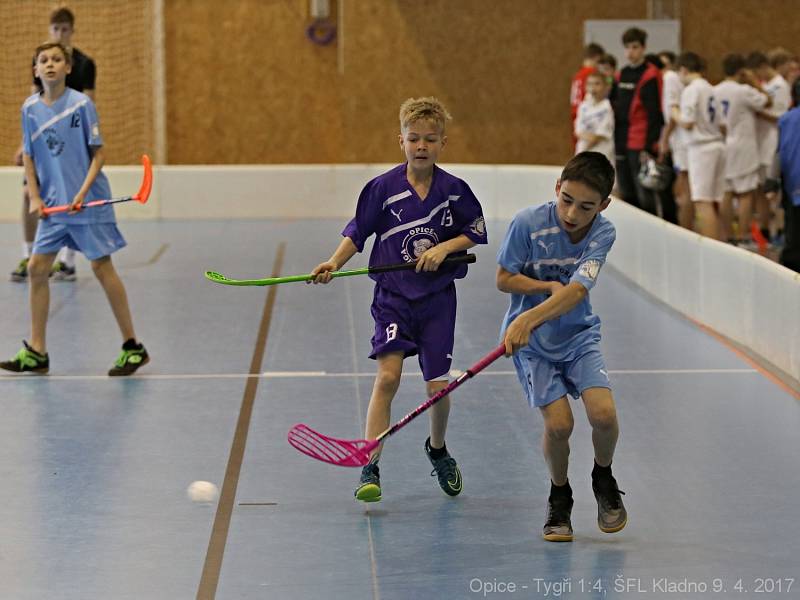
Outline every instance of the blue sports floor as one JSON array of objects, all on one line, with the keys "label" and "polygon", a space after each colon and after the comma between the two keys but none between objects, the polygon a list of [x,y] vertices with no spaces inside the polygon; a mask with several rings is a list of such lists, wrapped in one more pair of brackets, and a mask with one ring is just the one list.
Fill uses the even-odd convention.
[{"label": "blue sports floor", "polygon": [[[327,286],[285,285],[272,288],[224,288],[203,279],[207,268],[235,277],[306,273],[333,250],[343,223],[284,221],[122,224],[130,245],[114,258],[129,292],[137,332],[153,358],[133,379],[110,379],[104,375],[118,354],[120,338],[106,299],[82,258],[77,282],[53,284],[48,342],[51,359],[50,376],[0,376],[0,599],[252,599],[685,598],[800,598],[800,401],[709,335],[642,294],[606,267],[591,300],[603,320],[604,350],[615,391],[622,433],[613,467],[629,512],[629,525],[617,535],[599,532],[589,476],[592,464],[590,433],[581,403],[576,400],[570,476],[575,495],[573,543],[555,544],[541,540],[549,482],[540,450],[541,416],[526,405],[509,360],[501,359],[455,393],[447,441],[463,472],[465,489],[457,499],[442,494],[423,452],[428,420],[425,414],[388,441],[381,464],[384,501],[366,506],[352,499],[359,471],[324,465],[299,454],[285,442],[287,430],[299,421],[335,437],[361,438],[375,365],[369,358],[371,281],[364,277],[340,279]],[[494,289],[494,253],[506,224],[493,224],[490,247],[477,248],[478,262],[458,285],[459,307],[454,368],[465,369],[494,347],[508,298]],[[27,284],[0,283],[0,355],[12,357],[28,334]],[[425,400],[416,359],[410,359],[394,407],[395,420]],[[184,492],[192,480],[211,480],[223,489],[219,505],[191,503]],[[0,262],[9,272],[18,261],[18,225],[0,225]],[[362,254],[347,267],[366,265]]]}]

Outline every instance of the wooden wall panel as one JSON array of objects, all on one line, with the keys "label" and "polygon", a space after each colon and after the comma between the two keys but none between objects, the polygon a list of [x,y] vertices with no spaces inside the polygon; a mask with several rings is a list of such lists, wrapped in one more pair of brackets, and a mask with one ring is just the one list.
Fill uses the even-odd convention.
[{"label": "wooden wall panel", "polygon": [[444,101],[454,116],[445,158],[449,161],[504,163],[557,163],[570,156],[569,79],[580,63],[584,18],[642,18],[645,14],[645,0],[614,0],[602,3],[586,0],[555,2],[547,0],[431,0],[343,0],[343,65],[338,65],[336,45],[320,48],[305,40],[304,28],[308,21],[307,0],[217,2],[210,0],[173,0],[166,3],[169,154],[171,163],[266,163],[389,162],[402,159],[396,140],[399,103],[409,96],[435,95]]},{"label": "wooden wall panel", "polygon": [[[424,2],[409,0],[391,2],[349,2],[346,11],[346,72],[348,80],[355,80],[356,96],[369,96],[368,114],[345,113],[345,122],[357,129],[359,138],[369,140],[368,154],[387,161],[402,159],[398,149],[383,139],[397,133],[397,107],[408,96],[435,95],[446,103],[454,117],[444,160],[462,162],[558,164],[571,154],[568,92],[572,74],[580,65],[584,18],[643,17],[644,4],[639,1],[599,3],[501,0],[489,3],[479,0]],[[348,160],[357,160],[358,148],[349,148]],[[376,130],[388,132],[376,138]],[[375,69],[381,63],[388,68]]]},{"label": "wooden wall panel", "polygon": [[308,21],[307,2],[303,0],[238,0],[234,2],[218,2],[214,0],[173,0],[165,3],[167,84],[168,155],[172,164],[211,163],[307,163],[332,162],[342,141],[336,66],[336,46],[318,47],[306,40],[304,30]]},{"label": "wooden wall panel", "polygon": [[681,7],[682,40],[684,48],[698,53],[708,61],[708,76],[713,82],[724,78],[721,63],[725,55],[732,52],[738,52],[746,55],[755,50],[765,52],[777,46],[782,46],[794,53],[800,52],[800,3],[796,0],[714,0],[702,2],[683,0]]},{"label": "wooden wall panel", "polygon": [[[584,19],[645,19],[648,0],[563,0],[342,0],[344,28],[334,46],[316,47],[304,38],[304,29],[308,22],[308,0],[170,0],[165,2],[167,37],[168,123],[169,156],[172,163],[304,163],[391,162],[403,159],[396,142],[398,105],[408,96],[435,95],[444,101],[454,116],[443,160],[453,162],[560,164],[571,155],[568,97],[571,76],[580,65]],[[770,47],[779,43],[797,51],[798,27],[795,15],[797,0],[683,0],[680,4],[684,46],[709,58],[712,79],[720,77],[719,61],[727,51]]]},{"label": "wooden wall panel", "polygon": [[[141,153],[152,152],[155,137],[153,127],[153,4],[151,0],[73,0],[65,4],[73,11],[76,19],[73,44],[95,60],[97,71],[95,98],[108,162],[112,164],[138,164]],[[0,0],[0,35],[4,44],[2,69],[0,73],[0,162],[8,165],[21,140],[20,109],[24,99],[31,94],[31,60],[35,47],[48,39],[49,14],[57,4],[51,0]]]}]

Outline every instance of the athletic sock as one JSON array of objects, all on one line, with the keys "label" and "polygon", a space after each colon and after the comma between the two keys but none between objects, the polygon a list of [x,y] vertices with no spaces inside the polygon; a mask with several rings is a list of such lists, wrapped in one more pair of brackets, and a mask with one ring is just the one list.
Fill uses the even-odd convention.
[{"label": "athletic sock", "polygon": [[592,473],[592,479],[602,478],[606,478],[611,477],[612,473],[611,468],[611,464],[605,467],[602,467],[595,462]]},{"label": "athletic sock", "polygon": [[550,497],[567,497],[572,498],[572,490],[568,480],[563,486],[557,486],[551,479],[551,484]]},{"label": "athletic sock", "polygon": [[123,343],[122,348],[124,350],[130,351],[131,350],[141,350],[143,347],[141,343],[136,342],[135,338],[130,338]]},{"label": "athletic sock", "polygon": [[446,457],[448,453],[446,446],[446,444],[442,446],[442,448],[437,449],[431,446],[429,440],[428,443],[429,455],[431,459],[436,460]]},{"label": "athletic sock", "polygon": [[32,251],[33,244],[34,243],[25,241],[24,243],[23,241],[23,258],[26,259],[30,259]]},{"label": "athletic sock", "polygon": [[76,251],[71,248],[66,248],[62,255],[62,262],[67,268],[72,269],[75,267],[75,259]]}]

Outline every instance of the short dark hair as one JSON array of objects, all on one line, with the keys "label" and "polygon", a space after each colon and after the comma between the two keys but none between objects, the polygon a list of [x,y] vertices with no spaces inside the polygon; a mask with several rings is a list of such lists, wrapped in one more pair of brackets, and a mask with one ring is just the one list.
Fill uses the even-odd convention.
[{"label": "short dark hair", "polygon": [[576,154],[565,166],[560,177],[561,181],[572,181],[581,182],[600,194],[603,200],[609,197],[613,188],[615,175],[614,168],[606,156],[600,152],[587,151]]},{"label": "short dark hair", "polygon": [[605,51],[603,47],[598,44],[593,42],[587,45],[584,50],[584,58],[591,59],[598,58],[604,55]]},{"label": "short dark hair", "polygon": [[61,7],[53,11],[50,16],[50,23],[51,25],[59,23],[67,23],[74,28],[74,24],[75,20],[74,14],[69,9],[65,7]]},{"label": "short dark hair", "polygon": [[684,52],[678,57],[676,65],[677,68],[683,67],[692,73],[702,73],[705,69],[705,61],[697,54],[693,52]]},{"label": "short dark hair", "polygon": [[728,77],[733,77],[746,66],[745,58],[741,54],[733,53],[725,56],[722,62],[723,70],[724,74]]},{"label": "short dark hair", "polygon": [[67,64],[72,64],[72,52],[59,42],[48,41],[40,45],[35,49],[34,58],[34,64],[38,61],[38,57],[40,53],[53,48],[59,48],[65,56],[65,60]]},{"label": "short dark hair", "polygon": [[613,55],[609,54],[605,54],[600,58],[598,59],[597,64],[606,64],[610,66],[615,70],[617,66],[617,60]]},{"label": "short dark hair", "polygon": [[674,66],[676,59],[676,54],[673,52],[668,50],[664,50],[660,52],[659,51],[658,55],[663,61],[663,57],[666,57],[670,64]]},{"label": "short dark hair", "polygon": [[645,54],[645,61],[653,65],[660,70],[663,70],[665,66],[663,62],[657,54],[651,53]]},{"label": "short dark hair", "polygon": [[622,36],[622,42],[624,46],[630,43],[638,42],[644,46],[646,46],[647,34],[645,31],[636,27],[632,27],[625,31]]},{"label": "short dark hair", "polygon": [[756,69],[764,66],[769,65],[769,61],[765,54],[761,52],[757,51],[752,51],[748,56],[746,60],[746,64],[748,68]]}]

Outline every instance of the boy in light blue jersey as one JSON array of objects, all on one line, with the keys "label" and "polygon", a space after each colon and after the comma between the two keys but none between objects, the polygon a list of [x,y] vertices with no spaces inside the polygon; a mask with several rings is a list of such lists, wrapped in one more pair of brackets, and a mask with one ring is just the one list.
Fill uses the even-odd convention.
[{"label": "boy in light blue jersey", "polygon": [[[46,373],[49,369],[49,357],[46,347],[46,328],[49,309],[49,275],[58,251],[64,246],[80,251],[90,260],[94,273],[104,289],[123,337],[122,352],[108,375],[130,375],[150,360],[144,346],[136,341],[125,289],[111,261],[110,255],[127,244],[116,226],[113,207],[109,205],[82,211],[83,202],[112,197],[108,180],[101,171],[104,160],[97,116],[92,100],[84,94],[66,87],[65,80],[71,68],[70,52],[59,42],[49,42],[36,49],[36,74],[42,83],[43,91],[28,98],[22,106],[23,160],[30,193],[30,210],[41,217],[29,265],[32,332],[30,344],[23,342],[24,346],[13,359],[0,363],[0,368],[14,372]],[[44,207],[70,205],[70,212],[44,217]]]},{"label": "boy in light blue jersey", "polygon": [[598,526],[606,533],[618,532],[626,525],[627,515],[615,480],[611,473],[611,463],[618,435],[616,411],[606,368],[600,350],[600,320],[592,311],[588,296],[615,240],[615,227],[599,213],[608,206],[614,181],[614,169],[606,157],[598,152],[583,152],[573,157],[565,167],[556,186],[557,201],[523,210],[514,217],[498,252],[497,288],[512,295],[502,327],[507,356],[512,354],[518,377],[531,406],[539,408],[544,419],[543,450],[551,478],[548,517],[542,534],[546,541],[572,541],[573,534],[570,517],[573,501],[567,475],[570,437],[574,422],[567,396],[582,397],[591,427],[595,454],[592,485],[598,504]]}]

